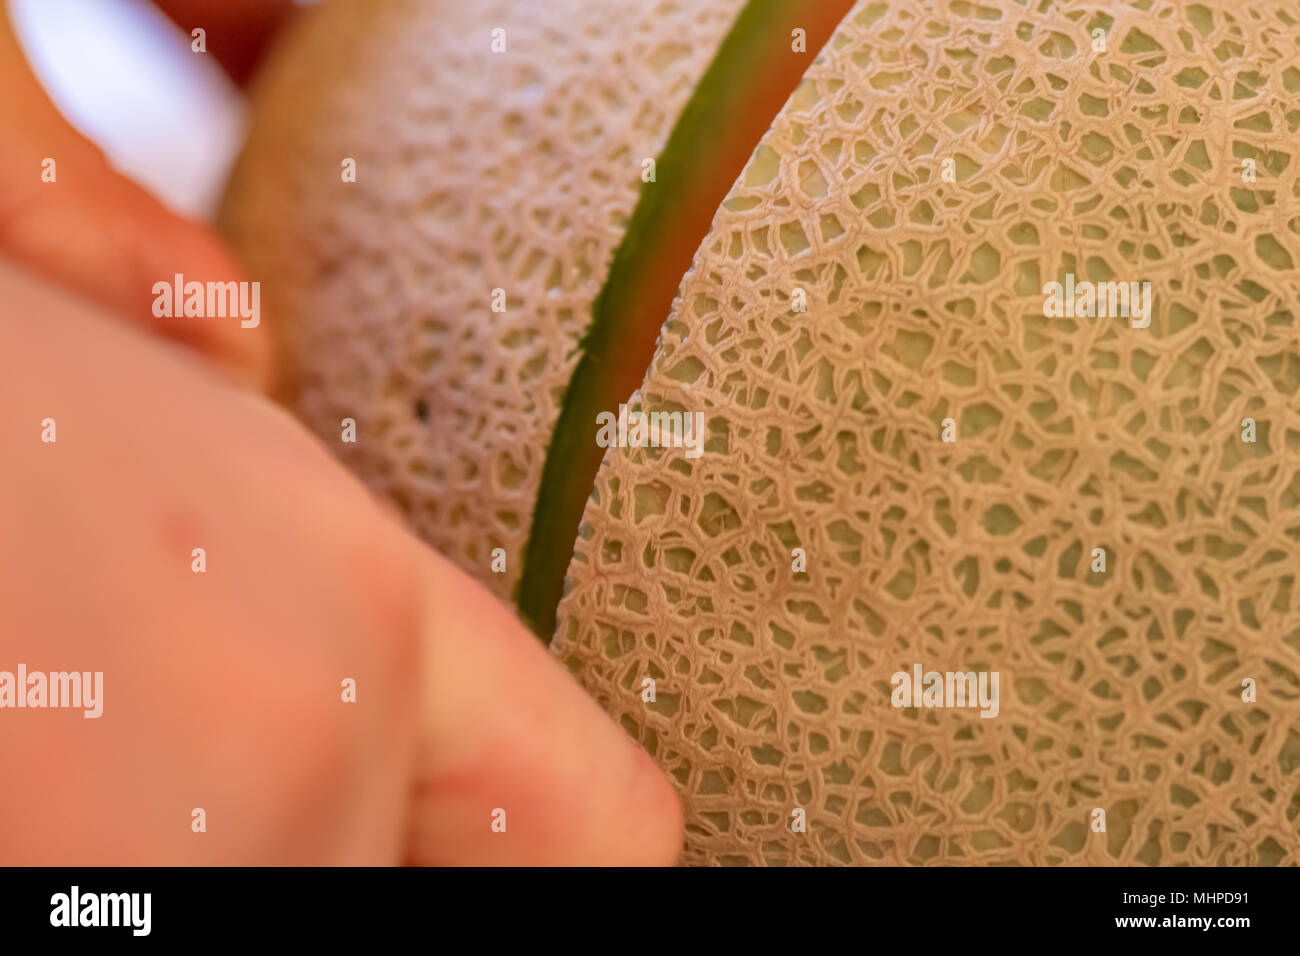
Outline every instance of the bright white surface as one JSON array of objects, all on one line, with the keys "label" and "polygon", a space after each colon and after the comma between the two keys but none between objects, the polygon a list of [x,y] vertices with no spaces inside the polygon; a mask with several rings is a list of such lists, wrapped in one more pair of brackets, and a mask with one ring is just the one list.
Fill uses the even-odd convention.
[{"label": "bright white surface", "polygon": [[244,107],[241,95],[209,54],[193,53],[187,36],[145,0],[8,0],[11,17],[35,72],[69,121],[103,149],[112,164],[179,213],[209,219],[244,134]]}]

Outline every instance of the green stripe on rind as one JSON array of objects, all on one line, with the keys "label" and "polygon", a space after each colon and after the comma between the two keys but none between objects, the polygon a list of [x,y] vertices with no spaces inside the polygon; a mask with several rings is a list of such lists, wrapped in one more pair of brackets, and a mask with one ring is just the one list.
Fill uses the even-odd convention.
[{"label": "green stripe on rind", "polygon": [[[751,0],[743,8],[682,113],[656,163],[656,181],[645,184],[603,286],[592,307],[592,321],[580,344],[582,353],[569,384],[547,453],[533,514],[517,601],[523,620],[548,643],[555,629],[556,613],[585,505],[605,450],[595,444],[597,413],[615,410],[640,385],[653,354],[658,334],[681,280],[732,183],[818,51],[853,5],[852,0]],[[792,52],[792,30],[805,29],[807,53]]]}]

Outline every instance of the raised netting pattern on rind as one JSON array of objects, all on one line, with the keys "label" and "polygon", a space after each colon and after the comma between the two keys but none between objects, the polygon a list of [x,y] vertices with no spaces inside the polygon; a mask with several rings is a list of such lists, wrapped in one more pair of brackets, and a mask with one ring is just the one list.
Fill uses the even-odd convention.
[{"label": "raised netting pattern on rind", "polygon": [[[1300,9],[1293,4],[953,4],[861,3],[829,43],[743,173],[688,274],[639,397],[647,409],[705,410],[711,439],[694,462],[677,449],[610,449],[587,508],[556,636],[556,652],[679,782],[687,802],[687,862],[1272,864],[1300,862],[1300,595],[1295,588],[1300,532],[1300,369],[1294,316],[1300,305]],[[1070,273],[1087,280],[1150,280],[1155,308],[1149,329],[1133,329],[1126,318],[1044,318],[1042,285]],[[891,708],[889,675],[918,663],[933,671],[998,670],[1001,712]],[[793,547],[807,549],[807,573],[791,573]],[[1258,443],[1241,441],[1244,417],[1258,420]],[[793,808],[807,810],[808,833],[791,832]],[[1258,702],[1242,702],[1243,678],[1258,682]],[[1256,160],[1258,182],[1242,182],[1242,159]],[[1107,811],[1105,834],[1089,829],[1095,807]],[[1106,53],[1091,50],[1091,29],[1106,30]],[[947,417],[957,421],[957,443],[939,440]],[[791,311],[794,289],[807,290],[807,313]],[[657,701],[642,703],[643,678],[657,681]],[[1107,571],[1089,570],[1096,547],[1107,550]],[[955,159],[956,182],[941,178],[943,159]]]},{"label": "raised netting pattern on rind", "polygon": [[[350,0],[315,10],[260,84],[258,118],[225,205],[223,223],[267,296],[267,318],[280,336],[280,361],[295,372],[290,402],[301,417],[375,490],[399,506],[416,532],[505,597],[518,577],[545,451],[595,297],[640,190],[643,158],[655,157],[741,6],[741,0],[442,2],[434,0]],[[490,573],[491,551],[506,548],[507,574]],[[342,418],[357,421],[357,443],[340,443]],[[341,181],[343,158],[357,160],[356,183]],[[492,30],[505,30],[506,54],[491,53]],[[491,311],[493,288],[505,290],[507,312]]]}]

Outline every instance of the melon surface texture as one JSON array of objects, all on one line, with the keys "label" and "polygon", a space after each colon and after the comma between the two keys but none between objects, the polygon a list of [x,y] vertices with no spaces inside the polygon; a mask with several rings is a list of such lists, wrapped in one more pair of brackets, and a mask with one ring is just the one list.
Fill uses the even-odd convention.
[{"label": "melon surface texture", "polygon": [[[642,157],[654,158],[742,4],[737,0],[684,0],[647,7],[643,2],[379,0],[328,4],[302,18],[289,46],[264,74],[250,140],[235,172],[223,214],[225,227],[253,269],[266,277],[267,310],[280,316],[281,396],[379,493],[393,501],[422,536],[506,598],[518,579],[544,454],[595,298],[639,193]],[[340,420],[357,420],[361,440],[339,444]],[[490,552],[500,546],[509,555],[505,574],[489,573]],[[506,54],[490,54],[491,30],[506,29]],[[343,158],[357,161],[356,183],[342,182]],[[503,289],[506,310],[492,312],[493,289]]]},{"label": "melon surface texture", "polygon": [[[653,350],[621,357],[649,369],[626,401],[643,410],[704,412],[708,439],[696,460],[676,448],[609,448],[575,537],[544,542],[571,561],[552,643],[556,653],[679,783],[687,806],[687,863],[1300,864],[1300,415],[1296,312],[1300,307],[1300,12],[1293,3],[956,3],[847,3],[821,53],[798,54],[800,82],[744,156],[679,286]],[[424,537],[507,596],[514,595],[539,489],[584,330],[637,202],[682,183],[641,181],[641,157],[658,155],[745,8],[743,3],[513,3],[456,5],[411,2],[327,7],[305,24],[263,83],[259,116],[227,201],[226,220],[282,324],[287,401],[379,492],[394,500]],[[998,711],[893,705],[894,674],[922,671],[999,674]],[[1049,284],[1149,283],[1150,316],[1057,314],[1044,291]],[[339,445],[339,420],[351,415],[363,431],[356,445]],[[492,60],[488,35],[504,26],[510,52]],[[343,156],[358,158],[357,183],[338,181]],[[507,550],[509,573],[490,571],[491,548]],[[489,311],[491,288],[506,289],[507,312]]]}]

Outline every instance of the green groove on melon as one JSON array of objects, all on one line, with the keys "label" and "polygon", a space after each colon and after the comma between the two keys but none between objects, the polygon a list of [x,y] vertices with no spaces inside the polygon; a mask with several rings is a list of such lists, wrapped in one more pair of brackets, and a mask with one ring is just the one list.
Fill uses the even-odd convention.
[{"label": "green groove on melon", "polygon": [[[665,316],[715,212],[761,138],[823,44],[853,5],[851,0],[749,0],[682,113],[656,163],[656,181],[645,186],[592,311],[592,321],[580,344],[581,356],[568,387],[547,454],[532,519],[518,594],[519,613],[534,631],[548,643],[555,629],[556,611],[581,517],[604,452],[594,441],[597,413],[614,410],[640,385]],[[807,52],[792,52],[792,30],[805,30]]]},{"label": "green groove on melon", "polygon": [[[277,365],[287,384],[280,397],[375,493],[395,506],[413,532],[514,605],[531,519],[548,445],[595,301],[640,195],[639,159],[659,155],[745,0],[474,0],[334,0],[304,10],[259,77],[251,135],[234,173],[221,218],[224,230],[262,287],[264,310],[277,337]],[[497,26],[509,32],[508,54],[490,53],[488,37]],[[356,183],[340,182],[339,158],[355,157],[360,171]],[[358,422],[358,442],[339,442],[340,419]],[[505,312],[492,312],[491,295],[498,286],[507,293]],[[492,565],[498,547],[509,557],[504,572]]]}]

